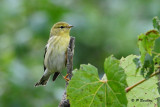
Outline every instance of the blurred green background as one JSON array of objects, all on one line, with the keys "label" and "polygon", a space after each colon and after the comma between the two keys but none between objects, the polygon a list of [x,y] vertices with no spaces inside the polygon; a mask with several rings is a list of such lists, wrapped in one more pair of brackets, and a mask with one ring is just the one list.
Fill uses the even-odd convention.
[{"label": "blurred green background", "polygon": [[[76,43],[74,59],[74,68],[79,68],[80,64],[85,64],[90,63],[98,68],[101,75],[103,72],[103,65],[104,59],[108,56],[112,54],[118,58],[124,57],[130,54],[139,54],[137,46],[137,36],[141,33],[145,32],[150,29],[153,29],[152,24],[152,17],[160,15],[160,1],[158,0],[96,0],[0,0],[0,107],[57,107],[62,97],[63,92],[65,87],[65,82],[60,75],[54,84],[51,79],[45,87],[39,87],[35,88],[34,84],[39,80],[43,73],[43,60],[44,48],[47,42],[49,35],[50,29],[54,23],[60,21],[64,21],[70,24],[75,26],[71,31],[72,36],[76,37]],[[65,69],[63,73],[65,76]]]}]

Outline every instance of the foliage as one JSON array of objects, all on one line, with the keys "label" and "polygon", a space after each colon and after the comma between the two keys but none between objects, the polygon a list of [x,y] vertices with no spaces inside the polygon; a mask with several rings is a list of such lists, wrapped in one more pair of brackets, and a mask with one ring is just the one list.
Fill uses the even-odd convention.
[{"label": "foliage", "polygon": [[159,36],[160,38],[159,32],[155,30],[150,30],[152,31],[148,31],[146,34],[142,34],[138,36],[138,44],[140,51],[141,55],[141,59],[140,59],[142,64],[144,64],[145,57],[147,53],[150,55],[152,55],[152,51],[154,47],[155,41]]},{"label": "foliage", "polygon": [[154,28],[159,30],[160,32],[160,21],[158,17],[154,17],[153,20],[153,26]]},{"label": "foliage", "polygon": [[[145,1],[137,0],[132,1],[118,0],[49,0],[0,0],[0,70],[0,107],[57,107],[62,97],[65,85],[65,81],[63,79],[60,75],[54,83],[50,80],[46,86],[42,87],[34,88],[34,84],[39,80],[43,73],[43,59],[44,49],[48,39],[50,30],[54,23],[60,21],[64,21],[69,23],[75,26],[71,31],[72,36],[76,37],[75,46],[74,64],[74,68],[79,68],[79,64],[85,64],[90,63],[98,68],[98,73],[101,78],[103,74],[103,63],[105,58],[111,54],[114,54],[115,57],[119,59],[123,56],[125,57],[131,53],[136,54],[138,53],[138,49],[136,47],[136,42],[137,36],[135,36],[141,32],[144,32],[152,27],[151,19],[160,13],[159,0],[149,0]],[[155,46],[159,46],[160,46],[160,39],[158,39]],[[156,51],[158,53],[160,52],[160,48],[158,47]],[[63,71],[62,73],[64,76],[66,72]],[[158,63],[156,69],[154,70],[158,69]],[[154,60],[158,61],[157,58]]]},{"label": "foliage", "polygon": [[74,75],[72,79],[69,83],[69,85],[67,89],[68,98],[72,107],[92,107],[102,107],[109,106],[118,107],[116,106],[122,107],[126,107],[127,105],[127,103],[126,94],[124,90],[126,85],[126,78],[125,74],[123,70],[119,65],[119,61],[113,57],[111,56],[105,60],[104,66],[105,72],[104,77],[105,75],[107,79],[101,79],[100,81],[97,70],[94,66],[90,65],[81,65],[80,69],[79,70],[75,70],[73,75]]},{"label": "foliage", "polygon": [[[146,78],[150,78],[148,77],[153,73],[154,69],[154,64],[152,54],[152,52],[154,48],[155,40],[160,37],[159,32],[156,30],[152,30],[148,31],[146,34],[142,34],[138,36],[138,44],[141,55],[141,58],[140,59],[142,68],[141,69],[141,73],[144,77],[144,74]],[[145,74],[146,72],[146,76]]]},{"label": "foliage", "polygon": [[[156,83],[158,83],[158,79],[155,77],[153,77],[143,83],[139,85],[127,93],[128,105],[131,105],[137,107],[152,107],[157,104],[157,99],[160,95],[159,96],[157,85]],[[130,55],[125,58],[121,58],[121,60],[120,60],[122,68],[124,69],[127,76],[127,77],[126,81],[127,79],[128,86],[131,86],[140,81],[144,79],[143,78],[140,74],[135,75],[136,68],[136,64],[133,61],[134,59],[138,57],[139,56],[134,55]]]},{"label": "foliage", "polygon": [[[160,54],[154,51],[153,52],[156,39],[158,39],[160,36],[159,32],[156,30],[151,30],[146,33],[147,34],[142,34],[138,36],[138,44],[140,52],[140,56],[134,55],[130,55],[125,58],[122,57],[120,60],[115,59],[113,56],[107,57],[104,63],[104,75],[102,79],[99,79],[97,68],[89,64],[90,65],[81,65],[80,69],[74,71],[72,79],[69,81],[69,85],[67,88],[67,92],[68,98],[72,107],[76,106],[81,107],[83,106],[88,107],[95,107],[99,106],[106,107],[106,106],[111,107],[120,107],[120,106],[124,107],[129,106],[133,106],[137,107],[144,106],[151,107],[157,105],[159,106],[160,101],[159,103],[160,94],[159,96],[160,85],[157,86],[159,79],[154,75],[158,75],[160,70]],[[159,26],[154,24],[159,22],[155,22],[155,17],[152,25]],[[155,55],[152,54],[154,53]]]}]

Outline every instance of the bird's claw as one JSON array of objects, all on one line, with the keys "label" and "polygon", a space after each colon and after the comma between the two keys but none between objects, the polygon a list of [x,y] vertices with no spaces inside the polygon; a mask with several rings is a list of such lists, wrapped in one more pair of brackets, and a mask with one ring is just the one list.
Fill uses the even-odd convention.
[{"label": "bird's claw", "polygon": [[67,81],[69,81],[68,77],[67,79],[68,75],[68,74],[64,77],[63,78]]}]

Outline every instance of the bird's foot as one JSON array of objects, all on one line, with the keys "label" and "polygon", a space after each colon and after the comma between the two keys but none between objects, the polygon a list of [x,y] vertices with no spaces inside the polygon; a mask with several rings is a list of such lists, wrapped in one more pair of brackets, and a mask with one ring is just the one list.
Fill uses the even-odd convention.
[{"label": "bird's foot", "polygon": [[68,74],[64,77],[63,78],[67,81],[69,81],[69,79],[67,78],[69,74]]}]

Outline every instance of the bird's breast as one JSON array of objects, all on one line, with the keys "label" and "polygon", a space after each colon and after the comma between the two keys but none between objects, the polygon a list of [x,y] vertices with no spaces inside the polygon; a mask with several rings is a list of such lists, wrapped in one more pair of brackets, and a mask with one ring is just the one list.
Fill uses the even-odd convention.
[{"label": "bird's breast", "polygon": [[67,48],[69,44],[70,38],[70,36],[63,37],[59,36],[52,36],[54,37],[50,38],[48,43],[50,44],[47,44],[48,48],[47,46],[47,50],[45,58],[45,63],[46,67],[52,71],[53,72],[60,72],[63,68],[65,65],[65,56],[67,55],[65,55]]}]

